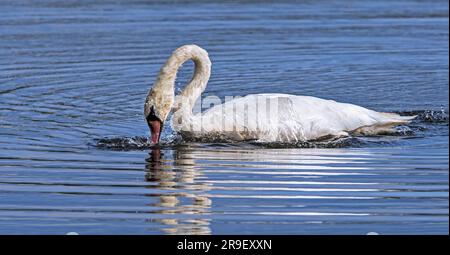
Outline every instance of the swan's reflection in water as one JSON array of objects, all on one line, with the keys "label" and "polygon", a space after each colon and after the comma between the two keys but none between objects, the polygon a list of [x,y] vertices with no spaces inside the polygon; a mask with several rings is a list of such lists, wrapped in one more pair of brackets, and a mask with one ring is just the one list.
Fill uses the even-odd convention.
[{"label": "swan's reflection in water", "polygon": [[[341,176],[354,176],[355,172],[367,171],[365,167],[351,165],[367,155],[361,151],[356,154],[348,151],[334,150],[285,150],[281,149],[269,150],[265,149],[243,150],[236,148],[213,149],[206,147],[187,146],[169,150],[153,149],[148,155],[146,167],[146,181],[152,184],[150,188],[157,190],[157,202],[149,205],[160,209],[152,212],[164,218],[152,220],[163,225],[160,229],[167,234],[211,234],[210,221],[212,197],[229,199],[229,209],[233,209],[227,215],[242,215],[243,211],[249,217],[260,215],[269,215],[277,217],[283,217],[290,215],[300,222],[313,219],[311,217],[325,213],[333,215],[337,212],[327,210],[316,212],[316,200],[331,199],[342,199],[367,198],[363,187],[358,187],[357,194],[354,186],[361,186],[361,183],[329,182],[328,177]],[[256,201],[253,206],[242,204],[242,199]],[[226,179],[216,179],[217,175],[228,175]],[[331,167],[330,164],[340,164],[338,168]],[[290,206],[286,206],[286,201],[290,201]],[[215,193],[207,194],[214,189]],[[248,211],[244,209],[249,206]],[[327,188],[331,184],[332,188]]]},{"label": "swan's reflection in water", "polygon": [[[387,225],[405,221],[413,222],[417,220],[417,209],[409,210],[404,207],[414,201],[428,207],[423,201],[430,198],[440,199],[442,208],[448,208],[448,193],[441,193],[448,190],[448,182],[434,180],[420,171],[412,168],[408,163],[411,157],[408,151],[397,149],[284,149],[244,148],[229,146],[188,144],[159,150],[155,149],[149,155],[146,166],[147,194],[151,193],[152,222],[148,225],[167,234],[219,234],[225,229],[227,234],[231,228],[238,233],[243,233],[250,228],[252,233],[302,233],[307,234],[315,231],[325,233],[334,228],[344,232],[349,223],[358,229],[355,233],[364,234],[373,230],[374,223]],[[425,221],[434,221],[436,216],[445,214],[442,209],[437,209],[429,205],[430,216],[422,217]],[[424,177],[431,185],[424,183]],[[432,194],[424,189],[433,190]]]},{"label": "swan's reflection in water", "polygon": [[[371,154],[363,151],[321,150],[262,149],[244,150],[237,148],[216,148],[188,146],[162,150],[153,148],[146,161],[146,181],[151,184],[149,188],[156,190],[156,202],[148,206],[159,208],[152,212],[162,218],[151,220],[162,225],[159,229],[167,234],[211,234],[211,216],[218,213],[211,210],[212,198],[221,199],[222,203],[226,198],[227,204],[220,204],[219,208],[226,210],[227,217],[248,217],[251,221],[262,215],[272,216],[283,224],[290,221],[301,222],[314,221],[316,217],[347,215],[361,215],[346,208],[347,206],[336,211],[323,207],[321,201],[325,201],[371,199],[366,193],[377,192],[373,186],[354,176],[366,175],[367,167],[358,163]],[[254,204],[245,204],[252,200]]]},{"label": "swan's reflection in water", "polygon": [[[207,192],[210,184],[203,184],[195,181],[203,175],[194,168],[195,160],[181,155],[188,151],[181,149],[162,153],[159,148],[155,148],[150,152],[150,156],[145,160],[147,161],[146,168],[147,172],[146,177],[146,181],[156,185],[151,187],[165,192],[158,193],[158,202],[150,205],[162,209],[154,213],[168,216],[166,218],[154,220],[164,225],[161,230],[167,234],[187,235],[198,234],[211,234],[210,226],[210,220],[203,216],[210,213],[211,201],[207,196]],[[191,215],[194,217],[180,217],[180,215]]]}]

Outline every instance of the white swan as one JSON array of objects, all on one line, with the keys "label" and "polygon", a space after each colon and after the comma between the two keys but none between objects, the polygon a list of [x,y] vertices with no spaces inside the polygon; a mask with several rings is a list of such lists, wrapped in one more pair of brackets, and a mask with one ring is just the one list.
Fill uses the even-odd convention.
[{"label": "white swan", "polygon": [[[397,114],[377,112],[356,105],[338,102],[307,96],[300,96],[284,94],[259,94],[249,95],[214,106],[204,113],[193,114],[194,105],[206,87],[211,71],[211,64],[207,51],[195,45],[185,45],[175,50],[162,68],[157,79],[148,94],[144,108],[144,113],[151,132],[151,139],[154,144],[158,143],[163,124],[172,108],[174,112],[172,124],[174,129],[185,138],[207,138],[234,140],[232,141],[255,140],[270,142],[292,142],[316,140],[326,137],[344,136],[354,133],[364,135],[372,135],[390,132],[394,126],[407,123],[416,116],[401,116]],[[191,80],[179,96],[175,97],[174,92],[174,86],[177,72],[181,65],[188,60],[193,60],[195,67],[195,71]]]}]

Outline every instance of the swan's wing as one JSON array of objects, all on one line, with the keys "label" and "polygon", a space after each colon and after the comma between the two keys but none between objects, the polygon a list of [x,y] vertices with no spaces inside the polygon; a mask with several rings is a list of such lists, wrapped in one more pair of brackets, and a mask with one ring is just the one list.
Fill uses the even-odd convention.
[{"label": "swan's wing", "polygon": [[[214,106],[203,113],[195,115],[192,122],[199,124],[197,130],[192,133],[207,136],[215,136],[218,134],[223,137],[227,137],[234,140],[250,140],[261,139],[261,137],[272,137],[268,140],[276,140],[278,133],[273,130],[278,129],[280,123],[275,120],[278,116],[278,111],[267,111],[267,103],[272,99],[278,99],[278,97],[268,96],[268,94],[259,94],[257,95],[248,95],[244,97],[238,97],[232,100],[219,105]],[[295,116],[291,116],[284,119],[295,119]],[[292,109],[292,106],[288,108]]]},{"label": "swan's wing", "polygon": [[341,135],[347,132],[354,131],[365,126],[367,130],[371,130],[370,134],[375,134],[378,128],[386,129],[396,125],[408,123],[415,116],[401,116],[397,114],[377,112],[366,108],[351,104],[345,103],[341,103],[331,100],[326,100],[314,97],[294,96],[294,98],[297,116],[300,120],[305,131],[308,140],[322,137],[328,135]]}]

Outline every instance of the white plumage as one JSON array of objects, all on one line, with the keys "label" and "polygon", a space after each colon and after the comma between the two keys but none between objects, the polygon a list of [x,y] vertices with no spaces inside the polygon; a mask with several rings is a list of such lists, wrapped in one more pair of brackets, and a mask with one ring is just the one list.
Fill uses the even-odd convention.
[{"label": "white plumage", "polygon": [[[217,105],[202,113],[193,114],[193,108],[195,103],[205,89],[210,76],[211,64],[207,52],[196,45],[186,45],[176,49],[162,69],[159,76],[147,98],[145,106],[145,114],[147,118],[151,108],[159,119],[164,122],[170,110],[174,109],[173,128],[185,138],[204,139],[223,139],[236,141],[255,140],[266,142],[289,142],[308,141],[331,137],[347,136],[351,133],[362,135],[375,135],[390,132],[394,126],[408,123],[415,116],[401,116],[397,114],[378,112],[355,105],[327,100],[314,97],[283,94],[259,94],[249,95]],[[175,98],[174,91],[174,83],[177,71],[182,64],[191,58],[195,64],[195,72],[192,79],[180,95]]]},{"label": "white plumage", "polygon": [[376,112],[356,105],[344,103],[307,96],[300,96],[284,94],[254,94],[233,100],[213,107],[206,112],[193,115],[190,121],[185,121],[184,125],[175,127],[184,135],[197,138],[208,137],[220,137],[226,139],[239,141],[246,140],[256,140],[266,142],[294,142],[315,140],[331,136],[346,136],[352,133],[363,135],[371,135],[380,134],[392,131],[392,127],[409,122],[414,117],[408,116],[400,116],[396,114]]}]

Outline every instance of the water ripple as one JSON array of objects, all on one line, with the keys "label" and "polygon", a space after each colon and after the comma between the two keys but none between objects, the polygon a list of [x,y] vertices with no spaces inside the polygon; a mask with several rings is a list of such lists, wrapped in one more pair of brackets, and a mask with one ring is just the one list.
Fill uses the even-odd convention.
[{"label": "water ripple", "polygon": [[[345,4],[332,2],[267,1],[262,5],[248,0],[219,2],[182,0],[171,3],[160,1],[38,1],[6,0],[2,2],[0,53],[0,234],[64,234],[71,231],[86,234],[365,234],[372,231],[384,234],[448,234],[448,1],[358,1]],[[161,66],[174,48],[186,43],[196,43],[207,49],[213,63],[213,72],[204,96],[212,95],[220,97],[275,92],[313,96],[356,104],[376,110],[418,116],[410,125],[400,127],[390,136],[354,137],[295,144],[234,143],[227,141],[183,141],[169,129],[164,131],[165,139],[160,147],[151,146],[142,112],[143,101]],[[177,92],[192,77],[193,63],[186,63],[177,75]]]}]

